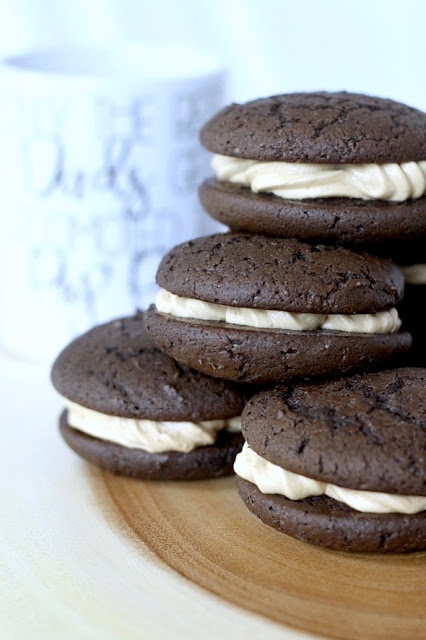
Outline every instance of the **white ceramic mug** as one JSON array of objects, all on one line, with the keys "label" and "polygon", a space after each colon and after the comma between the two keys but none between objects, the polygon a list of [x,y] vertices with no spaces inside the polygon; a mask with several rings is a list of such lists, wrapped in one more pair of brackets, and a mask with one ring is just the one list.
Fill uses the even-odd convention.
[{"label": "white ceramic mug", "polygon": [[47,361],[74,336],[96,323],[146,307],[155,296],[154,276],[160,258],[174,243],[215,230],[216,226],[201,209],[197,195],[198,184],[208,173],[208,155],[198,144],[198,128],[224,103],[225,73],[220,63],[208,53],[173,44],[132,44],[107,48],[87,48],[40,51],[8,58],[0,69],[0,169],[2,244],[0,255],[0,340],[4,348],[28,359]]}]

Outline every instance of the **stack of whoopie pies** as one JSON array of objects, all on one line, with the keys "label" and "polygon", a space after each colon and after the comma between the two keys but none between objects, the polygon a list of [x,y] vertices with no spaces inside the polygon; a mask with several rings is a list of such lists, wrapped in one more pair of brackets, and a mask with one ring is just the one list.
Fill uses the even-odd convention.
[{"label": "stack of whoopie pies", "polygon": [[[231,230],[176,245],[161,261],[156,277],[161,291],[147,312],[99,326],[74,341],[59,355],[52,372],[53,383],[68,402],[59,424],[64,438],[80,455],[114,472],[150,479],[192,479],[230,474],[235,457],[238,491],[249,510],[267,524],[296,538],[339,550],[405,552],[426,549],[426,370],[412,364],[426,366],[420,296],[425,289],[426,185],[426,114],[393,101],[346,93],[308,93],[276,96],[225,108],[202,127],[201,141],[214,155],[215,177],[200,185],[200,200],[208,213]],[[405,275],[410,296],[403,299]]]},{"label": "stack of whoopie pies", "polygon": [[320,92],[316,93],[283,95],[230,106],[219,113],[202,129],[201,138],[205,146],[216,154],[213,161],[216,177],[205,181],[200,188],[201,202],[210,215],[237,231],[303,239],[313,242],[333,243],[389,258],[402,267],[407,287],[400,309],[404,327],[414,335],[414,348],[410,354],[410,362],[426,365],[426,337],[419,308],[425,299],[426,269],[426,114],[395,101],[355,94]]},{"label": "stack of whoopie pies", "polygon": [[[422,243],[426,235],[426,114],[393,101],[346,93],[313,93],[275,96],[225,108],[203,127],[200,140],[212,153],[216,176],[200,186],[200,200],[208,213],[231,228],[230,232],[192,240],[173,248],[162,260],[156,278],[161,288],[155,305],[147,312],[147,328],[154,340],[173,358],[206,374],[232,381],[269,385],[267,389],[252,397],[242,415],[242,430],[246,442],[235,463],[239,492],[247,507],[264,522],[292,536],[331,548],[364,551],[412,551],[426,548],[426,441],[425,370],[397,363],[410,364],[411,337],[405,328],[418,326],[420,298],[425,269]],[[403,304],[404,275],[413,288],[412,300]],[[416,364],[423,364],[419,343],[416,335]],[[397,306],[403,313],[402,328]]]}]

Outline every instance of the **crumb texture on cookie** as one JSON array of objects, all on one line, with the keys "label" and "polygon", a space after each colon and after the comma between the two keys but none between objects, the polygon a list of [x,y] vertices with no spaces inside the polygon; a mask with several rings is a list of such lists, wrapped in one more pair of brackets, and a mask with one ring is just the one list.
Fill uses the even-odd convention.
[{"label": "crumb texture on cookie", "polygon": [[426,159],[426,114],[416,109],[389,99],[344,92],[314,92],[286,94],[259,99],[243,104],[232,104],[226,107],[205,124],[201,131],[201,142],[209,150],[223,155],[267,161],[322,163],[372,163],[401,162]]}]

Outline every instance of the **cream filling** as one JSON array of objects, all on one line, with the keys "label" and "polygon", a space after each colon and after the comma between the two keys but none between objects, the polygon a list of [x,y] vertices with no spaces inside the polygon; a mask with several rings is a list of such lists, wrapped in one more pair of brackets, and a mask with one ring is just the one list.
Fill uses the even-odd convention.
[{"label": "cream filling", "polygon": [[68,412],[67,422],[70,426],[89,435],[130,448],[142,449],[150,453],[158,453],[168,451],[189,452],[198,447],[214,444],[218,431],[224,429],[231,432],[237,432],[241,431],[240,417],[198,422],[187,422],[157,421],[142,419],[134,419],[108,415],[87,408],[67,400],[66,405]]},{"label": "cream filling", "polygon": [[321,329],[359,333],[393,333],[399,330],[401,323],[396,309],[370,314],[358,314],[352,315],[330,314],[293,313],[280,311],[234,307],[212,303],[190,298],[178,296],[162,288],[157,295],[156,306],[159,312],[182,318],[221,321],[232,324],[258,328],[268,328],[300,331]]},{"label": "cream filling", "polygon": [[325,495],[345,504],[360,512],[373,513],[394,513],[413,514],[426,510],[426,497],[420,496],[399,495],[369,491],[361,491],[340,487],[333,484],[321,482],[286,470],[268,461],[257,454],[245,443],[241,452],[237,455],[234,465],[234,472],[242,478],[256,485],[263,494],[280,494],[291,500],[300,500],[313,496]]},{"label": "cream filling", "polygon": [[422,285],[426,284],[426,264],[419,263],[419,264],[408,265],[400,266],[399,267],[404,276],[405,282],[408,284],[418,284]]},{"label": "cream filling", "polygon": [[403,201],[422,197],[426,192],[426,161],[415,162],[376,164],[319,164],[275,162],[263,162],[219,155],[214,155],[212,162],[218,181],[227,181],[247,186],[254,192],[269,192],[283,198],[294,199],[329,197],[347,197],[368,200],[380,199],[392,201]]}]

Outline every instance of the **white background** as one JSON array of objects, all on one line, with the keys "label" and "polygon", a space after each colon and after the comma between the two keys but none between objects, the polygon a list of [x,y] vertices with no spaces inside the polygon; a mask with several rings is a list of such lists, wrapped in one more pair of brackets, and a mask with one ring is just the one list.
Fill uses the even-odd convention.
[{"label": "white background", "polygon": [[359,91],[394,98],[426,110],[425,64],[426,60],[426,2],[420,0],[102,0],[0,0],[0,55],[34,46],[71,42],[111,41],[115,39],[157,40],[162,39],[183,41],[219,52],[224,58],[230,71],[229,98],[236,101],[279,92],[320,89]]}]

